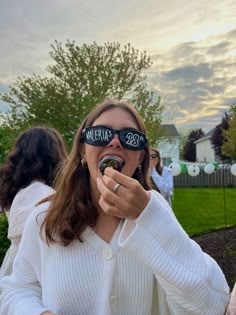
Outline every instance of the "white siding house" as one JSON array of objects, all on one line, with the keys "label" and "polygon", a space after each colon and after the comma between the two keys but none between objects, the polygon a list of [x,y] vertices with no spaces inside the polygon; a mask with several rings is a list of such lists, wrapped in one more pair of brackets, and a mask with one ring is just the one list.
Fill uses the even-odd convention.
[{"label": "white siding house", "polygon": [[196,161],[199,162],[205,162],[205,163],[209,162],[216,161],[215,153],[211,143],[211,137],[214,131],[214,129],[211,129],[206,135],[194,142],[196,145]]},{"label": "white siding house", "polygon": [[179,161],[180,151],[179,146],[180,148],[180,138],[177,130],[174,124],[166,124],[161,126],[163,130],[163,135],[158,143],[157,147],[160,153],[162,159],[162,163],[164,166],[168,166],[172,161]]}]

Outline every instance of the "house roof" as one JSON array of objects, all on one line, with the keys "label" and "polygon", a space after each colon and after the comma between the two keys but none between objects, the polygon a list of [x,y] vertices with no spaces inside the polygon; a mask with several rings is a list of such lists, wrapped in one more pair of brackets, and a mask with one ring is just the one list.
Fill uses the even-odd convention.
[{"label": "house roof", "polygon": [[174,124],[165,124],[161,125],[161,127],[162,128],[164,133],[165,133],[165,135],[173,137],[179,137],[178,131],[177,130]]},{"label": "house roof", "polygon": [[215,128],[212,129],[208,132],[202,137],[194,142],[195,144],[211,138],[211,137],[214,132]]}]

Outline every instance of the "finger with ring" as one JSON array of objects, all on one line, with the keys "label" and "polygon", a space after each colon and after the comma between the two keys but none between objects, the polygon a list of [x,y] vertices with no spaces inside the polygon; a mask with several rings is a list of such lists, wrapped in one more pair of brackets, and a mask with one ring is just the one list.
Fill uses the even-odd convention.
[{"label": "finger with ring", "polygon": [[121,185],[122,184],[117,183],[116,184],[113,189],[114,194],[115,193]]}]

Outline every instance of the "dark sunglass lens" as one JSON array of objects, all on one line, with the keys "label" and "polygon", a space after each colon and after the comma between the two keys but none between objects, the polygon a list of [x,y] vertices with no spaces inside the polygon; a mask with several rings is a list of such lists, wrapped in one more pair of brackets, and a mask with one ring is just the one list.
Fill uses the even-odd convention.
[{"label": "dark sunglass lens", "polygon": [[145,146],[147,141],[145,134],[135,130],[124,129],[119,131],[120,139],[122,146],[127,149],[137,151],[144,149]]},{"label": "dark sunglass lens", "polygon": [[110,143],[114,135],[113,134],[113,130],[110,128],[102,126],[95,126],[93,127],[89,127],[85,129],[85,131],[84,138],[86,143],[91,145],[98,146],[105,146]]},{"label": "dark sunglass lens", "polygon": [[157,154],[151,154],[152,159],[153,158],[156,158],[157,156]]}]

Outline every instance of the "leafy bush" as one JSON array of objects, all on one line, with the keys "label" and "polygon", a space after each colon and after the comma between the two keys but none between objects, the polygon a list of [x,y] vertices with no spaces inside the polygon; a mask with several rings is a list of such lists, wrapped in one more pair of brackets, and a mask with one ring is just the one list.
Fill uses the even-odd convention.
[{"label": "leafy bush", "polygon": [[10,242],[7,237],[8,223],[6,216],[3,214],[1,214],[0,217],[0,265],[1,265],[4,258],[6,252],[10,245]]}]

